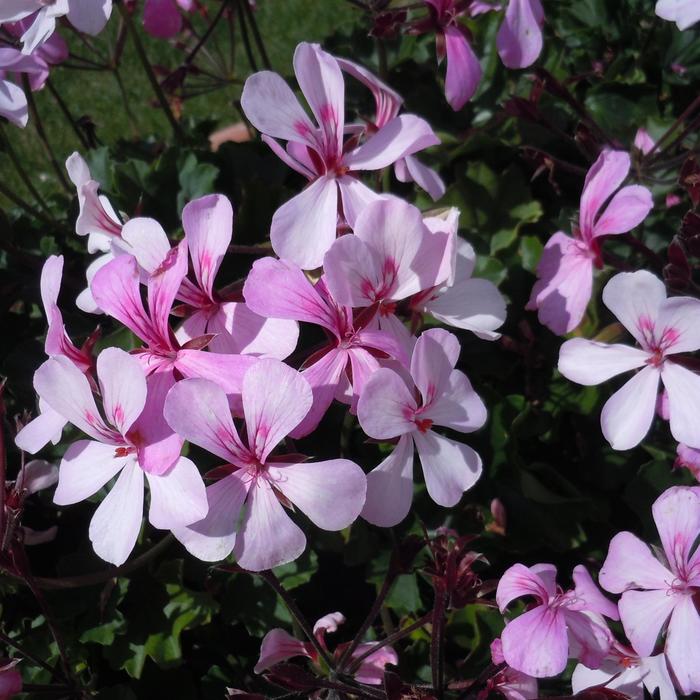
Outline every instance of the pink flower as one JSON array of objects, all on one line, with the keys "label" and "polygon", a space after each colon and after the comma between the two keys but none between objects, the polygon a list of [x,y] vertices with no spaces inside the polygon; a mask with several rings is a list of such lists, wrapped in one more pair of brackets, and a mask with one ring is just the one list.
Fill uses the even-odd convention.
[{"label": "pink flower", "polygon": [[48,76],[49,68],[45,61],[37,56],[27,56],[12,47],[2,47],[0,51],[0,115],[15,125],[24,128],[28,122],[28,103],[23,89],[8,78],[8,74],[26,74],[35,85],[42,85]]},{"label": "pink flower", "polygon": [[677,448],[677,454],[674,466],[677,466],[687,468],[692,474],[697,481],[700,481],[700,449],[691,448],[687,445],[680,443]]},{"label": "pink flower", "polygon": [[298,325],[295,321],[264,318],[250,311],[244,303],[223,300],[213,287],[217,273],[231,242],[233,222],[233,209],[228,199],[222,195],[209,195],[189,202],[182,211],[183,227],[194,274],[194,282],[185,277],[176,296],[186,304],[190,314],[175,335],[181,343],[209,334],[214,335],[208,347],[214,352],[227,353],[239,353],[283,359],[294,351],[298,338]]},{"label": "pink flower", "polygon": [[607,556],[599,576],[601,587],[612,593],[623,593],[618,606],[625,633],[640,657],[648,657],[653,654],[660,631],[667,626],[665,652],[667,660],[677,684],[684,695],[700,690],[700,616],[695,603],[700,587],[700,551],[694,548],[700,533],[700,495],[692,488],[674,487],[664,492],[653,505],[652,512],[661,540],[664,558],[660,554],[654,555],[648,546],[630,532],[620,532],[612,539]]},{"label": "pink flower", "polygon": [[[478,696],[478,700],[484,700],[489,697],[495,692],[500,694],[508,700],[533,700],[539,697],[537,679],[507,666],[489,680],[487,686]],[[497,666],[505,662],[502,650],[502,643],[500,638],[496,638],[490,645],[492,663]]]},{"label": "pink flower", "polygon": [[688,28],[700,20],[700,6],[696,0],[657,0],[655,11],[656,14],[663,19],[676,22],[679,29],[684,30]]},{"label": "pink flower", "polygon": [[145,0],[143,18],[144,29],[153,37],[167,39],[174,37],[181,31],[183,22],[180,10],[191,12],[195,7],[194,0]]},{"label": "pink flower", "polygon": [[364,433],[378,440],[399,439],[392,453],[368,475],[368,494],[362,517],[376,525],[387,527],[397,524],[408,514],[413,496],[413,464],[414,446],[418,451],[428,492],[432,499],[441,506],[450,507],[458,503],[463,493],[474,485],[481,473],[481,458],[472,448],[443,436],[430,429],[435,425],[448,427],[461,432],[473,432],[486,422],[486,409],[465,375],[454,368],[459,355],[460,347],[456,337],[441,329],[432,329],[423,333],[416,343],[411,360],[410,379],[388,368],[378,369],[367,382],[358,402],[358,417]]},{"label": "pink flower", "polygon": [[457,237],[459,209],[450,208],[445,215],[425,218],[424,223],[433,232],[446,231],[454,234],[456,242],[456,259],[453,276],[445,283],[414,295],[409,302],[409,308],[414,315],[428,314],[445,324],[470,331],[483,340],[497,340],[501,334],[495,331],[506,321],[506,303],[495,284],[487,280],[472,277],[476,261],[476,255],[472,246],[465,240]]},{"label": "pink flower", "polygon": [[255,262],[244,285],[243,294],[249,308],[257,314],[270,318],[291,319],[319,325],[326,331],[329,340],[306,361],[303,374],[313,390],[313,406],[304,419],[290,435],[301,438],[315,429],[335,397],[350,404],[354,409],[368,379],[380,366],[380,360],[390,357],[406,365],[408,360],[405,348],[393,335],[381,330],[372,330],[368,326],[373,317],[373,309],[353,317],[352,308],[339,304],[330,294],[324,276],[313,286],[299,267],[273,258],[264,258]]},{"label": "pink flower", "polygon": [[[336,57],[336,61],[342,70],[351,75],[366,86],[371,92],[375,101],[375,115],[371,121],[367,120],[364,130],[370,136],[378,131],[392,120],[397,117],[403,104],[403,98],[390,87],[362,66],[346,59]],[[408,156],[394,162],[394,174],[400,182],[415,182],[430,195],[433,200],[439,199],[445,192],[445,184],[435,170],[424,165],[414,156]]]},{"label": "pink flower", "polygon": [[653,205],[651,193],[645,187],[633,185],[622,188],[610,199],[625,179],[630,169],[630,155],[621,151],[604,150],[587,174],[581,199],[579,222],[571,237],[562,232],[555,233],[547,243],[537,269],[538,277],[526,309],[537,309],[540,322],[559,335],[569,332],[580,324],[591,296],[593,265],[602,266],[600,254],[601,237],[626,233],[641,223],[648,214]]},{"label": "pink flower", "polygon": [[603,408],[601,418],[602,432],[615,450],[629,449],[639,444],[649,430],[655,413],[660,379],[668,394],[668,411],[671,432],[677,441],[700,448],[700,428],[696,419],[700,412],[700,377],[677,362],[672,355],[696,351],[700,346],[700,301],[689,297],[667,298],[664,283],[646,270],[632,273],[621,273],[612,278],[603,291],[603,302],[635,338],[641,349],[619,344],[610,345],[581,338],[568,339],[561,347],[558,367],[560,372],[568,379],[587,386],[596,385],[620,373],[639,368],[643,368],[609,399]]},{"label": "pink flower", "polygon": [[656,148],[656,143],[645,128],[640,127],[635,134],[634,145],[642,154],[646,155],[652,153]]},{"label": "pink flower", "polygon": [[613,639],[602,616],[615,620],[620,619],[616,605],[603,596],[583,566],[577,566],[573,571],[574,589],[564,592],[556,583],[556,567],[549,564],[539,564],[529,567],[516,563],[508,569],[500,579],[496,593],[496,601],[502,613],[513,600],[522,597],[534,597],[536,606],[507,623],[501,637],[503,656],[507,664],[516,670],[537,678],[557,675],[565,669],[570,650],[570,641],[575,644],[578,658],[587,666],[597,668],[608,653]]},{"label": "pink flower", "polygon": [[603,686],[622,693],[632,700],[644,700],[646,696],[645,689],[653,697],[658,688],[660,700],[676,700],[676,693],[667,666],[665,654],[647,657],[641,657],[632,649],[614,641],[609,653],[598,669],[591,669],[582,664],[576,665],[571,680],[573,693],[577,694],[588,688]]},{"label": "pink flower", "polygon": [[[311,659],[314,663],[318,663],[318,653],[311,642],[302,642],[279,627],[268,632],[263,639],[258,662],[255,667],[255,673],[261,673],[275,665],[291,658],[303,656]],[[398,657],[392,646],[384,646],[365,658],[353,675],[358,682],[370,685],[380,685],[383,681],[385,665],[398,665]],[[313,629],[314,636],[323,648],[327,650],[325,634],[336,632],[339,626],[345,622],[345,617],[337,611],[323,617],[316,622]],[[377,645],[377,641],[359,644],[350,658],[357,658],[365,654],[368,650]],[[339,658],[347,647],[346,643],[336,646],[333,656]]]},{"label": "pink flower", "polygon": [[542,32],[541,28],[544,22],[544,13],[540,0],[509,0],[504,19],[497,36],[497,45],[499,54],[504,65],[509,68],[526,68],[535,62],[541,53],[543,42]]},{"label": "pink flower", "polygon": [[147,405],[147,388],[144,373],[136,358],[117,348],[107,348],[97,357],[97,376],[106,422],[101,416],[96,406],[88,378],[66,358],[59,356],[49,359],[36,371],[34,379],[35,389],[51,408],[93,439],[76,441],[66,451],[59,468],[59,480],[53,501],[59,505],[69,505],[86,499],[98,492],[105,484],[118,474],[117,482],[97,509],[90,523],[89,535],[96,553],[106,561],[119,565],[125,561],[134,547],[141,525],[143,506],[144,472],[148,481],[151,497],[148,520],[157,528],[168,529],[199,520],[207,513],[206,495],[203,482],[194,464],[182,456],[168,469],[158,473],[149,470],[143,462],[141,437],[138,431],[138,419]]},{"label": "pink flower", "polygon": [[11,660],[0,658],[0,700],[9,700],[17,694],[21,693],[23,685],[21,674],[15,668],[20,661],[16,659]]},{"label": "pink flower", "polygon": [[[321,266],[323,257],[335,239],[339,212],[352,228],[358,215],[368,202],[381,197],[357,180],[356,171],[382,169],[405,157],[440,142],[427,123],[414,115],[396,116],[362,145],[347,152],[344,142],[345,118],[343,75],[336,59],[316,45],[301,43],[294,53],[294,70],[301,89],[312,110],[318,126],[311,121],[289,87],[279,75],[268,71],[256,73],[246,80],[241,100],[246,116],[263,135],[263,140],[286,164],[306,177],[312,183],[304,191],[280,207],[273,216],[270,235],[273,248],[280,257],[306,270]],[[274,139],[287,141],[286,150]]]},{"label": "pink flower", "polygon": [[207,489],[209,512],[206,518],[189,526],[175,529],[174,534],[194,556],[206,561],[220,561],[233,551],[241,567],[256,571],[272,568],[296,559],[305,549],[306,539],[302,531],[286,514],[283,504],[291,503],[308,516],[317,527],[333,531],[345,528],[357,518],[364,502],[366,487],[365,475],[355,463],[341,459],[312,463],[301,461],[298,455],[271,456],[272,451],[302,421],[312,404],[311,387],[299,372],[274,359],[262,359],[245,374],[242,391],[243,413],[245,417],[247,440],[243,443],[233,422],[226,397],[222,389],[209,380],[193,379],[180,382],[170,390],[165,405],[165,417],[171,427],[187,440],[222,458],[227,464],[218,471],[227,474]]}]

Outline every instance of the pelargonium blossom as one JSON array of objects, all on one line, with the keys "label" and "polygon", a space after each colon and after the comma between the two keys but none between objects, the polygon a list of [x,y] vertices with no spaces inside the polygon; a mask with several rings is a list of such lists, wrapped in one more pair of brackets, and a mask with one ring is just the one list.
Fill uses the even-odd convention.
[{"label": "pelargonium blossom", "polygon": [[[398,116],[403,104],[403,98],[389,86],[361,65],[344,58],[336,57],[336,61],[342,70],[352,76],[366,86],[373,95],[375,103],[375,113],[372,119],[364,118],[363,130],[370,136],[380,130],[393,119]],[[394,162],[394,174],[400,182],[414,182],[427,192],[433,200],[439,199],[445,192],[445,184],[437,172],[433,169],[423,164],[413,154]]]},{"label": "pelargonium blossom", "polygon": [[190,12],[195,9],[195,0],[145,0],[143,14],[143,22],[144,28],[152,37],[167,39],[174,37],[181,31],[183,23],[180,11]]},{"label": "pelargonium blossom", "polygon": [[[311,642],[302,642],[281,628],[276,628],[269,631],[262,640],[259,659],[255,667],[255,673],[261,673],[275,665],[296,657],[308,657],[314,664],[319,661],[317,650]],[[387,664],[398,665],[398,656],[393,648],[387,644],[365,658],[353,675],[358,682],[370,685],[380,685],[383,681],[384,671]],[[336,632],[339,626],[345,623],[345,618],[339,611],[325,615],[314,624],[313,633],[320,645],[327,650],[325,635]],[[358,658],[377,645],[377,642],[366,642],[358,645],[351,655],[352,659]],[[339,660],[349,643],[337,645],[333,653],[335,658]]]},{"label": "pelargonium blossom", "polygon": [[654,652],[661,629],[666,628],[665,655],[676,682],[683,694],[700,691],[700,613],[697,608],[697,599],[700,592],[700,551],[696,546],[700,531],[700,496],[695,488],[673,487],[663,493],[652,506],[652,514],[660,536],[663,553],[655,553],[643,542],[630,532],[617,533],[610,543],[609,550],[599,576],[600,585],[609,592],[622,594],[619,604],[620,615],[626,635],[640,657],[650,657]]},{"label": "pelargonium blossom", "polygon": [[382,359],[392,358],[404,364],[409,363],[406,348],[390,333],[368,327],[373,318],[373,310],[362,310],[354,317],[352,307],[339,304],[332,296],[323,277],[313,285],[298,266],[272,258],[264,258],[255,262],[244,285],[243,294],[249,308],[261,316],[302,321],[321,326],[329,339],[307,359],[302,373],[313,389],[313,406],[304,419],[292,433],[292,437],[302,437],[315,429],[334,398],[350,403],[353,411],[368,379],[380,368]]},{"label": "pelargonium blossom", "polygon": [[0,9],[0,23],[19,21],[34,15],[32,23],[21,38],[23,45],[23,53],[32,54],[36,48],[49,39],[55,31],[57,19],[66,15],[68,20],[77,30],[93,36],[99,34],[107,23],[112,11],[112,0],[32,0],[4,0]]},{"label": "pelargonium blossom", "polygon": [[[359,171],[381,169],[439,142],[428,123],[414,115],[398,115],[388,122],[363,144],[348,151],[345,142],[345,89],[343,75],[336,59],[314,44],[300,43],[294,53],[294,68],[297,80],[316,120],[314,125],[283,78],[270,70],[256,73],[247,79],[240,100],[248,120],[262,133],[263,141],[289,166],[307,178],[311,184],[304,191],[281,206],[273,216],[270,235],[273,248],[279,257],[304,269],[318,268],[322,263],[323,257],[335,239],[339,213],[352,228],[357,217],[367,203],[380,197],[356,178]],[[286,151],[275,139],[287,141]]]},{"label": "pelargonium blossom", "polygon": [[680,30],[685,30],[700,20],[700,4],[695,0],[657,0],[655,8],[655,13],[663,19],[675,22]]},{"label": "pelargonium blossom", "polygon": [[649,272],[642,270],[632,273],[621,273],[612,278],[603,291],[603,301],[635,339],[641,348],[618,344],[611,345],[581,338],[568,339],[561,347],[558,368],[566,378],[584,385],[596,385],[623,372],[642,368],[606,402],[601,415],[602,432],[614,449],[629,449],[637,445],[648,432],[655,414],[660,380],[665,387],[668,397],[668,410],[671,433],[677,440],[693,447],[700,447],[700,429],[697,418],[700,413],[700,376],[683,366],[675,354],[691,352],[700,348],[700,300],[688,297],[667,298],[664,283]]},{"label": "pelargonium blossom", "polygon": [[668,670],[666,659],[664,654],[641,658],[633,649],[614,641],[609,653],[598,669],[591,669],[583,664],[577,665],[573,672],[571,680],[573,693],[577,694],[588,688],[602,686],[618,691],[632,700],[644,700],[646,696],[645,690],[653,697],[658,690],[660,700],[676,700],[676,692]]},{"label": "pelargonium blossom", "polygon": [[391,454],[367,476],[367,500],[361,516],[375,525],[387,527],[397,524],[409,513],[413,495],[413,463],[414,449],[418,450],[428,493],[435,502],[444,507],[456,506],[464,492],[475,484],[482,471],[481,458],[471,447],[434,432],[433,426],[442,426],[466,433],[479,429],[486,422],[486,408],[463,372],[454,369],[458,359],[460,347],[456,337],[441,329],[432,329],[424,332],[416,342],[411,360],[409,377],[388,368],[380,368],[368,380],[358,402],[358,416],[361,427],[368,436],[380,440],[399,439]]},{"label": "pelargonium blossom", "polygon": [[557,568],[550,564],[538,564],[528,567],[518,563],[510,567],[500,579],[496,593],[497,605],[502,613],[512,601],[521,597],[533,597],[537,604],[507,623],[501,637],[503,657],[511,668],[537,678],[555,676],[563,671],[569,657],[571,644],[575,645],[577,658],[589,668],[598,668],[609,652],[613,638],[603,618],[619,619],[618,607],[602,595],[585,568],[579,565],[573,571],[574,588],[564,592],[556,583]]},{"label": "pelargonium blossom", "polygon": [[540,322],[559,335],[570,332],[580,324],[592,293],[593,267],[602,267],[601,244],[603,237],[629,232],[644,220],[653,206],[652,195],[646,187],[631,185],[618,190],[630,171],[630,156],[625,152],[605,149],[587,173],[581,198],[578,225],[573,227],[573,237],[560,231],[554,234],[546,244],[537,269],[538,278],[526,308],[537,311]]},{"label": "pelargonium blossom", "polygon": [[286,514],[283,504],[292,503],[322,529],[339,530],[348,526],[357,518],[364,503],[366,487],[365,475],[355,463],[342,459],[311,463],[296,455],[272,455],[273,451],[303,419],[312,404],[311,387],[299,372],[275,359],[262,359],[244,374],[242,400],[247,440],[243,441],[236,430],[224,391],[211,381],[196,379],[182,380],[170,390],[165,403],[165,416],[171,427],[186,439],[225,460],[226,465],[216,470],[223,477],[207,488],[209,511],[205,519],[173,531],[191,554],[206,561],[219,561],[233,552],[242,568],[256,571],[269,569],[296,559],[305,550],[306,540],[303,532]]},{"label": "pelargonium blossom", "polygon": [[168,529],[200,520],[206,515],[208,508],[204,484],[194,464],[186,458],[180,457],[166,470],[157,473],[147,468],[142,459],[142,443],[137,421],[147,406],[147,385],[143,370],[135,357],[117,348],[107,348],[98,355],[96,367],[105,420],[98,411],[88,379],[79,369],[63,356],[48,359],[35,373],[34,382],[36,391],[51,408],[92,438],[71,444],[62,459],[59,468],[59,480],[53,501],[59,505],[74,504],[92,496],[118,474],[118,479],[91,519],[89,536],[96,553],[106,561],[119,566],[127,559],[135,544],[141,527],[144,496],[144,473],[150,490],[149,520],[154,527]]}]

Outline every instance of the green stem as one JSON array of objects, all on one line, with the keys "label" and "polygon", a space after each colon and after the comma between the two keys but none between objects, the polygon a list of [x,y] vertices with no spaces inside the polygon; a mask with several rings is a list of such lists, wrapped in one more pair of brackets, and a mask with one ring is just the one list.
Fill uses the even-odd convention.
[{"label": "green stem", "polygon": [[239,0],[238,9],[239,21],[241,32],[241,37],[243,41],[246,54],[251,68],[254,72],[258,71],[257,63],[253,54],[247,27],[246,22],[246,17],[241,0]]},{"label": "green stem", "polygon": [[30,215],[46,224],[51,225],[55,224],[45,214],[21,198],[0,182],[0,194],[5,197],[14,204],[25,210]]},{"label": "green stem", "polygon": [[57,91],[50,78],[46,82],[49,91],[53,96],[61,111],[73,130],[83,148],[89,149],[90,147],[84,135],[58,91]]},{"label": "green stem", "polygon": [[258,50],[266,69],[271,70],[272,66],[259,29],[253,12],[248,1],[249,0],[239,0],[243,7],[245,13],[250,24]]}]

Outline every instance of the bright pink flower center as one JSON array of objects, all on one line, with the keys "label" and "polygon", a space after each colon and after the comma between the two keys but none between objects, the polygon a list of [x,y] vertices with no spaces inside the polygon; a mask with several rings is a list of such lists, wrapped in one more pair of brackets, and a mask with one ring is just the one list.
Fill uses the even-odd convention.
[{"label": "bright pink flower center", "polygon": [[681,335],[680,331],[672,327],[667,327],[659,332],[653,320],[647,316],[640,316],[637,322],[637,328],[642,337],[642,345],[644,349],[652,353],[652,357],[648,360],[648,364],[655,366],[659,366],[662,362],[665,356],[678,341]]}]

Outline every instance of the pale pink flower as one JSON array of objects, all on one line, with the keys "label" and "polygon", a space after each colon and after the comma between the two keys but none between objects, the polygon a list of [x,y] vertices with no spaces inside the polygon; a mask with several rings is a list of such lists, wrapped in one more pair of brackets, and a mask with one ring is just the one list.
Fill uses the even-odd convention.
[{"label": "pale pink flower", "polygon": [[[534,700],[539,697],[537,679],[507,666],[503,670],[489,679],[487,686],[478,696],[478,700],[484,700],[495,692],[501,694],[508,700]],[[490,644],[492,663],[497,666],[506,662],[502,650],[501,638],[497,638]]]},{"label": "pale pink flower", "polygon": [[540,322],[559,335],[570,332],[580,324],[591,296],[594,265],[602,267],[600,247],[603,236],[626,233],[641,223],[647,216],[653,205],[651,193],[644,187],[635,185],[627,186],[616,192],[628,174],[630,167],[630,156],[624,151],[604,150],[587,174],[581,199],[579,221],[573,230],[573,238],[562,232],[555,233],[546,244],[537,269],[537,280],[526,309],[537,309]]},{"label": "pale pink flower", "polygon": [[63,356],[48,359],[35,373],[34,383],[37,393],[58,413],[93,439],[78,441],[69,446],[59,466],[59,480],[53,501],[59,505],[67,505],[79,502],[95,494],[115,476],[119,477],[107,496],[98,507],[90,523],[89,536],[96,553],[106,561],[119,566],[125,561],[134,547],[141,525],[143,509],[144,472],[150,489],[149,519],[155,528],[168,529],[199,520],[208,512],[204,484],[194,464],[184,457],[178,458],[173,465],[157,473],[148,469],[142,459],[142,444],[137,421],[147,405],[147,388],[144,373],[136,358],[117,348],[106,348],[97,358],[97,373],[105,420],[98,411],[89,382],[84,374]]},{"label": "pale pink flower", "polygon": [[225,301],[214,289],[214,281],[231,241],[233,225],[233,210],[230,202],[224,195],[209,195],[189,202],[184,208],[182,214],[183,226],[195,280],[184,278],[176,297],[185,303],[190,314],[177,331],[176,336],[181,343],[209,334],[214,335],[208,347],[214,352],[227,353],[239,353],[283,359],[294,351],[298,338],[298,325],[295,321],[264,318],[254,313],[242,302]]},{"label": "pale pink flower", "polygon": [[195,9],[195,0],[145,0],[143,15],[143,25],[147,33],[156,38],[168,39],[178,35],[182,28],[183,22],[180,9],[188,13]]},{"label": "pale pink flower", "polygon": [[9,700],[16,695],[22,692],[23,685],[21,675],[15,667],[19,663],[19,659],[4,659],[0,658],[0,700]]},{"label": "pale pink flower", "polygon": [[528,568],[521,564],[515,564],[508,569],[500,579],[496,593],[496,601],[502,613],[513,600],[522,597],[533,597],[538,604],[507,623],[501,637],[503,655],[507,664],[514,669],[536,678],[554,676],[562,672],[566,666],[572,644],[580,661],[591,668],[597,668],[610,651],[613,638],[603,618],[619,619],[618,607],[602,595],[585,568],[579,565],[573,571],[574,590],[563,591],[556,583],[557,568],[550,564],[537,564]]},{"label": "pale pink flower", "polygon": [[12,47],[1,47],[0,52],[0,115],[15,125],[24,128],[28,122],[28,104],[23,88],[8,78],[16,74],[24,74],[28,76],[30,81],[41,84],[47,79],[49,70],[48,66],[42,58],[37,56],[27,56]]},{"label": "pale pink flower", "polygon": [[[316,664],[319,660],[317,651],[312,643],[300,641],[282,629],[276,628],[267,633],[262,641],[259,659],[254,669],[255,673],[261,673],[275,665],[296,657],[306,657]],[[385,665],[398,665],[398,656],[392,646],[384,646],[365,658],[353,676],[358,682],[370,685],[380,685],[383,681]],[[314,624],[313,633],[320,645],[327,650],[325,635],[336,632],[339,626],[345,623],[345,618],[340,612],[325,615]],[[368,650],[377,645],[377,642],[367,642],[358,645],[350,657],[357,658],[365,654]],[[347,643],[337,645],[333,655],[338,659],[347,647]]]},{"label": "pale pink flower", "polygon": [[517,69],[528,67],[536,61],[540,54],[543,46],[542,27],[544,20],[544,13],[540,0],[509,0],[506,10],[504,20],[498,32],[497,39],[497,45],[500,58],[506,67]]},{"label": "pale pink flower", "polygon": [[700,20],[700,4],[695,0],[657,0],[655,11],[656,14],[663,19],[675,22],[680,30],[685,30]]},{"label": "pale pink flower", "polygon": [[589,688],[603,686],[618,691],[632,700],[644,700],[646,696],[645,690],[653,697],[658,689],[660,700],[676,700],[676,692],[670,677],[664,653],[647,657],[640,657],[634,650],[615,641],[612,646],[608,655],[597,669],[591,669],[582,664],[577,665],[573,672],[571,680],[573,694],[577,694]]},{"label": "pale pink flower", "polygon": [[561,347],[558,367],[560,372],[568,379],[587,386],[596,385],[623,372],[642,368],[606,402],[601,415],[602,432],[614,449],[624,450],[635,447],[647,434],[655,414],[660,380],[667,391],[670,429],[675,439],[694,447],[700,447],[700,429],[697,418],[700,413],[700,376],[680,364],[673,356],[678,353],[692,352],[700,348],[700,300],[688,297],[667,298],[664,283],[649,272],[641,270],[633,273],[621,273],[612,278],[603,291],[603,302],[635,338],[641,348],[618,344],[611,345],[581,338],[568,339]]},{"label": "pale pink flower", "polygon": [[[306,177],[311,183],[303,192],[281,206],[273,216],[270,235],[273,248],[280,257],[305,269],[319,268],[325,254],[335,239],[339,212],[352,228],[359,213],[367,203],[380,197],[355,177],[358,171],[379,170],[432,145],[439,144],[439,140],[425,121],[414,115],[401,115],[392,119],[362,145],[347,152],[344,143],[345,121],[345,92],[343,75],[336,59],[315,44],[301,43],[294,53],[294,69],[299,85],[316,119],[316,124],[310,119],[289,87],[279,75],[268,71],[258,72],[247,79],[240,99],[248,120],[263,134],[263,140],[286,164]],[[286,150],[274,139],[287,141]]]},{"label": "pale pink flower", "polygon": [[225,460],[226,465],[216,471],[227,475],[207,488],[209,511],[206,518],[189,526],[175,529],[174,534],[194,556],[206,561],[219,561],[233,552],[240,566],[255,571],[269,569],[296,559],[305,549],[306,539],[302,531],[287,515],[283,504],[292,503],[320,528],[333,531],[345,528],[357,518],[364,502],[366,487],[365,475],[355,463],[342,459],[313,463],[301,461],[299,455],[271,456],[272,451],[302,421],[312,404],[311,387],[299,372],[274,359],[262,359],[244,375],[242,391],[243,412],[246,423],[246,442],[242,440],[233,422],[226,397],[222,389],[209,380],[193,379],[179,382],[169,391],[164,410],[167,421],[182,437]]},{"label": "pale pink flower", "polygon": [[368,327],[373,317],[373,310],[362,311],[354,318],[351,307],[339,304],[332,296],[323,277],[313,286],[298,266],[272,258],[264,258],[255,262],[244,285],[243,293],[247,306],[257,314],[270,318],[291,319],[322,326],[329,340],[308,358],[304,366],[303,375],[313,390],[313,406],[304,419],[290,435],[300,438],[314,430],[335,398],[350,403],[353,411],[369,377],[380,368],[382,359],[393,358],[404,364],[408,363],[406,348],[392,334]]},{"label": "pale pink flower", "polygon": [[433,232],[445,231],[454,235],[456,243],[456,252],[453,276],[445,283],[414,295],[409,301],[409,309],[415,315],[429,314],[434,318],[448,325],[470,331],[480,338],[486,340],[496,340],[501,336],[496,330],[506,321],[506,302],[494,283],[488,280],[472,277],[476,262],[476,255],[472,246],[462,238],[457,237],[459,210],[453,207],[441,216],[426,217],[423,222]]},{"label": "pale pink flower", "polygon": [[649,547],[630,532],[620,532],[612,539],[607,556],[599,576],[600,585],[609,592],[622,594],[619,604],[620,616],[627,637],[641,658],[653,655],[661,629],[666,628],[665,655],[677,685],[684,695],[700,690],[700,616],[695,603],[700,585],[700,550],[695,546],[700,535],[700,496],[693,488],[673,487],[664,492],[653,505],[652,512],[661,540],[663,553],[653,554]]},{"label": "pale pink flower", "polygon": [[408,514],[413,496],[413,464],[414,448],[418,451],[428,492],[431,498],[441,506],[452,507],[458,503],[463,493],[474,485],[481,474],[482,464],[479,456],[472,448],[434,432],[432,426],[442,426],[466,433],[479,429],[486,422],[486,409],[465,375],[454,368],[458,359],[460,348],[457,338],[443,329],[432,329],[424,332],[415,344],[410,366],[410,377],[405,377],[389,368],[378,369],[368,380],[358,402],[358,416],[361,427],[368,436],[380,440],[399,439],[392,453],[368,475],[367,500],[361,516],[375,525],[387,527],[397,524]]},{"label": "pale pink flower", "polygon": [[[336,57],[336,61],[342,70],[351,75],[367,87],[372,93],[375,103],[375,115],[371,121],[365,120],[366,124],[362,125],[363,130],[369,135],[374,134],[399,115],[403,102],[403,98],[384,82],[362,66],[347,59]],[[415,182],[430,195],[433,200],[439,199],[445,192],[445,184],[435,170],[424,165],[414,156],[408,156],[394,162],[394,174],[400,182]]]}]

